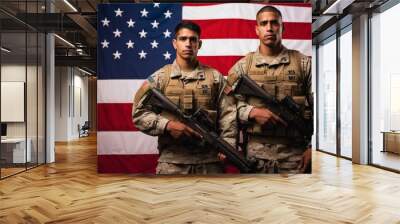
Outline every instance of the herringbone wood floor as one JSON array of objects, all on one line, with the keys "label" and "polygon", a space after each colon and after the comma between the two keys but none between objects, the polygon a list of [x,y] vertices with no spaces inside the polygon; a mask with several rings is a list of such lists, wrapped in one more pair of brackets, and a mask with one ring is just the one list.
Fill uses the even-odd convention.
[{"label": "herringbone wood floor", "polygon": [[286,177],[275,175],[232,176],[214,177],[146,177],[123,174],[115,175],[96,174],[96,139],[92,137],[66,144],[57,144],[56,163],[40,167],[7,179],[0,181],[0,223],[180,223],[374,223],[400,223],[400,175],[368,166],[353,165],[352,162],[314,151],[313,175],[297,175]]}]

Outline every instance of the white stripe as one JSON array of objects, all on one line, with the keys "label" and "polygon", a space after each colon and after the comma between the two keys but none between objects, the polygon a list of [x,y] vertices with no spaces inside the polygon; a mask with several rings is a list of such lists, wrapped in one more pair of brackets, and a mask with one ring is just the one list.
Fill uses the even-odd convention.
[{"label": "white stripe", "polygon": [[308,56],[312,56],[312,40],[287,40],[283,39],[282,44],[289,49],[292,49],[297,50],[304,54]]},{"label": "white stripe", "polygon": [[[234,3],[227,3],[229,4],[224,4],[204,6],[184,6],[182,10],[182,20],[199,20],[222,19],[236,19],[255,20],[257,11],[266,5],[260,4]],[[312,23],[312,8],[310,7],[285,6],[279,5],[274,5],[282,14],[283,22],[297,22]]]},{"label": "white stripe", "polygon": [[130,155],[137,154],[158,154],[157,145],[157,137],[150,136],[143,133],[139,131],[133,131],[129,132],[97,132],[97,155],[122,154],[126,154]]},{"label": "white stripe", "polygon": [[129,80],[97,80],[97,103],[132,103],[133,101],[134,95],[139,88],[145,80],[139,79],[133,79]]},{"label": "white stripe", "polygon": [[[198,51],[198,56],[241,56],[246,54],[251,51],[256,51],[259,45],[259,39],[203,39],[202,48]],[[312,40],[291,40],[283,39],[282,41],[283,45],[289,49],[297,50],[304,54],[308,56],[312,55]]]}]

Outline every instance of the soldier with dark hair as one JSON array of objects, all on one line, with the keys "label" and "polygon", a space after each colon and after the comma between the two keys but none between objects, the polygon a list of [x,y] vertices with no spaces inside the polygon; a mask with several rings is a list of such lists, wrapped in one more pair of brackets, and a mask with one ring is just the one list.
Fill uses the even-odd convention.
[{"label": "soldier with dark hair", "polygon": [[[289,96],[302,108],[302,114],[307,122],[312,122],[312,110],[311,77],[311,59],[298,51],[287,49],[282,43],[283,24],[281,11],[272,6],[265,6],[259,10],[256,17],[257,23],[255,30],[260,42],[258,50],[250,53],[236,63],[229,71],[228,82],[234,92],[242,75],[247,75],[268,93],[279,100]],[[247,127],[244,131],[247,142],[247,159],[256,160],[258,165],[258,173],[293,173],[304,172],[311,162],[311,155],[310,142],[304,142],[304,138],[295,127],[290,126],[276,114],[270,111],[267,104],[259,98],[236,94],[238,115],[240,122]]]},{"label": "soldier with dark hair", "polygon": [[138,91],[135,96],[132,117],[136,127],[146,134],[158,136],[158,147],[160,155],[156,170],[156,174],[198,174],[223,173],[223,167],[218,157],[218,151],[211,145],[198,144],[201,136],[189,127],[181,122],[172,114],[166,111],[157,112],[152,110],[150,105],[144,103],[146,93],[149,88],[156,88],[179,107],[184,113],[190,114],[200,108],[205,109],[213,120],[223,139],[235,147],[236,143],[236,108],[234,98],[225,95],[224,90],[226,82],[222,75],[216,70],[200,63],[197,59],[197,53],[201,46],[200,35],[201,31],[199,26],[193,22],[185,21],[176,26],[173,45],[176,50],[176,60],[171,64],[166,65],[151,75]]}]

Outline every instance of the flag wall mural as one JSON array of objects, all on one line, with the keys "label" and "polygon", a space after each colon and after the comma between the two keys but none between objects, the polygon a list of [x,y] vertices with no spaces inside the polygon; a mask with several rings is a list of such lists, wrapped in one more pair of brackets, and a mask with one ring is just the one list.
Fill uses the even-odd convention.
[{"label": "flag wall mural", "polygon": [[[157,137],[144,134],[132,123],[132,113],[133,99],[136,92],[147,78],[164,65],[173,63],[176,57],[176,53],[172,43],[175,26],[182,21],[193,21],[201,27],[201,34],[202,46],[198,53],[198,59],[201,63],[216,69],[226,78],[231,67],[240,59],[250,52],[257,51],[260,41],[255,31],[256,19],[256,14],[265,4],[233,3],[184,3],[164,4],[156,3],[148,4],[123,3],[119,4],[99,4],[98,9],[98,17],[97,24],[98,28],[97,65],[98,80],[97,103],[98,125],[97,139],[98,173],[136,173],[155,174],[159,156]],[[307,56],[311,56],[312,47],[311,24],[312,20],[311,5],[298,3],[280,3],[272,5],[281,11],[284,28],[282,39],[282,44],[288,49],[294,49]],[[240,172],[235,166],[231,164],[224,167],[225,172]]]}]

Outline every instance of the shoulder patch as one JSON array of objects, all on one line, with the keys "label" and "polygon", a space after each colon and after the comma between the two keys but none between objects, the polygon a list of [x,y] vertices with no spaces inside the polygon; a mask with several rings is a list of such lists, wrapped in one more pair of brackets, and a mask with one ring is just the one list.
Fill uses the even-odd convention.
[{"label": "shoulder patch", "polygon": [[150,85],[150,87],[156,88],[162,90],[165,85],[165,83],[168,79],[169,81],[172,65],[170,64],[168,64],[159,69],[150,76],[147,79]]},{"label": "shoulder patch", "polygon": [[152,75],[148,77],[147,81],[152,84],[155,82],[156,75],[154,72]]},{"label": "shoulder patch", "polygon": [[146,81],[143,82],[143,83],[136,93],[134,97],[134,103],[135,107],[137,106],[143,97],[150,89],[151,88],[148,82]]}]

